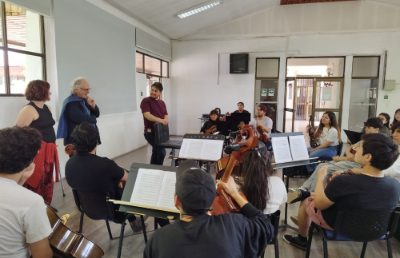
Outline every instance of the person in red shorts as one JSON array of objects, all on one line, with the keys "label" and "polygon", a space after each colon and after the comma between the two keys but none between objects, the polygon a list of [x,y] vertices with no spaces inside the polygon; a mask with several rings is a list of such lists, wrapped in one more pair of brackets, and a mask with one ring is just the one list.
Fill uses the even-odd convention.
[{"label": "person in red shorts", "polygon": [[392,209],[397,206],[400,194],[400,183],[396,180],[392,178],[384,176],[383,170],[387,169],[395,162],[399,155],[398,146],[394,141],[384,134],[375,133],[364,135],[355,155],[354,160],[364,168],[362,174],[344,174],[334,177],[324,189],[324,181],[327,171],[327,167],[321,168],[318,172],[318,176],[317,183],[314,194],[301,202],[298,214],[299,235],[283,235],[284,241],[303,250],[306,250],[308,233],[309,228],[312,221],[323,228],[333,230],[338,211],[353,210],[379,210]]}]

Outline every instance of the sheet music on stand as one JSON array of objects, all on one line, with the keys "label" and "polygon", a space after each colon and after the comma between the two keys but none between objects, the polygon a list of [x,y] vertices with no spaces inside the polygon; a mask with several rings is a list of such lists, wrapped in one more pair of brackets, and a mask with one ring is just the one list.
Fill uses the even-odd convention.
[{"label": "sheet music on stand", "polygon": [[201,161],[218,161],[221,157],[222,152],[223,148],[223,144],[225,139],[225,135],[218,135],[208,134],[210,135],[202,134],[185,134],[183,139],[178,158],[185,159],[189,159]]},{"label": "sheet music on stand", "polygon": [[168,166],[151,165],[147,164],[133,163],[131,166],[127,182],[125,186],[121,200],[109,200],[116,204],[120,204],[119,212],[142,214],[154,217],[168,219],[179,219],[179,211],[174,206],[174,201],[173,192],[175,189],[175,174],[178,167]]}]

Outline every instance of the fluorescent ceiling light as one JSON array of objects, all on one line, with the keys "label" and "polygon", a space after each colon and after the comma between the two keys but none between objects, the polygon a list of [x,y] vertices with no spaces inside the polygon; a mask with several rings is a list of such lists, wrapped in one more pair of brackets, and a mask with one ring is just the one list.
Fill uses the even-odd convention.
[{"label": "fluorescent ceiling light", "polygon": [[182,19],[187,17],[193,15],[211,8],[216,6],[222,4],[222,1],[220,0],[218,1],[210,1],[193,7],[185,10],[178,13],[178,17]]}]

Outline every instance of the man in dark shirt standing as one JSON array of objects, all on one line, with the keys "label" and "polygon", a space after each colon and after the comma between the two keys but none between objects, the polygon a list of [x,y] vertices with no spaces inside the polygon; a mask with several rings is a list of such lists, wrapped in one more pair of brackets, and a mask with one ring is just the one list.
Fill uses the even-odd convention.
[{"label": "man in dark shirt standing", "polygon": [[384,134],[375,133],[364,135],[360,144],[357,148],[354,160],[363,167],[363,173],[359,174],[351,175],[346,174],[335,177],[324,189],[324,179],[327,173],[327,167],[321,168],[318,172],[317,184],[315,189],[315,193],[301,203],[298,213],[298,218],[299,234],[294,236],[288,235],[284,235],[284,241],[306,251],[308,232],[309,228],[312,221],[318,225],[329,230],[333,230],[338,211],[355,210],[384,210],[393,209],[397,206],[400,194],[400,183],[393,178],[385,177],[382,171],[390,167],[395,162],[399,155],[398,146],[394,141]]},{"label": "man in dark shirt standing", "polygon": [[165,103],[159,98],[163,89],[162,83],[155,82],[151,87],[150,97],[147,97],[142,100],[140,107],[142,111],[144,120],[144,136],[147,141],[152,147],[152,154],[150,164],[163,165],[163,162],[166,155],[166,152],[164,148],[157,147],[155,144],[155,136],[153,126],[156,121],[165,125],[169,123],[168,119],[168,115]]},{"label": "man in dark shirt standing", "polygon": [[[84,122],[90,122],[98,131],[97,124],[97,118],[99,117],[100,113],[98,106],[96,104],[94,99],[88,96],[91,89],[89,83],[83,77],[79,77],[72,82],[71,87],[71,95],[64,100],[59,122],[57,133],[57,138],[64,138],[64,144],[65,146],[72,143],[71,134],[75,127],[80,124]],[[100,137],[99,135],[98,143],[101,144]]]},{"label": "man in dark shirt standing", "polygon": [[[113,161],[104,157],[100,157],[96,155],[99,134],[95,127],[92,124],[85,122],[77,126],[76,126],[71,135],[72,142],[77,153],[74,155],[67,161],[65,171],[67,181],[71,188],[80,191],[100,191],[109,193],[111,199],[121,200],[122,195],[122,186],[127,180],[128,176],[128,172],[119,166]],[[128,219],[133,230],[139,229],[141,224],[136,221],[136,217],[132,214]],[[116,213],[118,218],[123,219],[123,213]],[[115,210],[118,210],[119,206],[118,205],[114,205]]]},{"label": "man in dark shirt standing", "polygon": [[238,204],[241,208],[241,214],[224,214],[217,216],[211,216],[207,214],[216,196],[215,182],[211,176],[199,168],[195,162],[190,160],[181,163],[176,174],[176,186],[175,205],[180,211],[180,219],[174,223],[156,230],[144,249],[144,258],[167,258],[171,257],[190,258],[217,257],[221,258],[228,257],[259,257],[273,237],[273,228],[267,216],[239,195],[232,177],[228,183],[218,182],[225,190]]}]

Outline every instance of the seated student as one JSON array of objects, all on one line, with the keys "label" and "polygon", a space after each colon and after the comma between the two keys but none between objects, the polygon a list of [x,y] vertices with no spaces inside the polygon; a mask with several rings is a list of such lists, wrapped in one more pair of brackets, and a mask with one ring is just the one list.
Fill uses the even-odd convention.
[{"label": "seated student", "polygon": [[33,161],[41,147],[42,141],[42,137],[38,130],[28,127],[14,127],[0,130],[0,258],[51,258],[53,255],[48,238],[52,231],[46,211],[46,207],[43,198],[37,194],[23,187],[22,184],[31,176],[34,171],[35,165]]},{"label": "seated student", "polygon": [[[85,191],[102,191],[110,193],[110,198],[120,200],[122,196],[122,186],[127,180],[128,176],[128,172],[119,166],[113,161],[107,158],[97,156],[96,153],[99,138],[98,131],[93,125],[87,122],[83,122],[75,127],[71,134],[72,143],[77,153],[67,161],[65,171],[67,183],[74,189]],[[141,225],[140,221],[134,216],[130,216],[129,219],[130,225],[133,231],[136,231],[140,229]],[[123,213],[117,213],[117,216],[121,216],[121,220]],[[115,209],[120,208],[116,205]]]},{"label": "seated student", "polygon": [[352,175],[341,175],[336,177],[324,188],[323,180],[326,175],[326,166],[318,171],[318,181],[315,189],[315,193],[300,203],[298,214],[298,218],[299,234],[294,236],[288,235],[283,236],[284,241],[301,249],[306,250],[307,244],[308,231],[312,220],[315,223],[328,230],[333,230],[338,211],[353,210],[361,209],[366,210],[378,210],[391,209],[397,206],[400,194],[400,183],[392,178],[384,176],[383,170],[389,168],[395,161],[398,157],[399,153],[397,144],[387,136],[383,134],[376,133],[363,135],[361,144],[357,147],[357,151],[355,155],[355,161],[363,166],[363,173]]},{"label": "seated student", "polygon": [[[352,145],[347,147],[345,151],[346,155],[345,157],[335,156],[331,162],[327,163],[323,163],[319,164],[308,180],[304,182],[302,186],[298,188],[288,188],[288,203],[294,203],[300,200],[302,195],[303,191],[307,191],[314,192],[315,187],[317,182],[318,175],[317,171],[321,168],[327,166],[327,177],[325,180],[331,176],[335,172],[340,170],[341,171],[350,169],[361,168],[361,165],[355,162],[354,161],[354,154],[350,152],[360,144],[358,143]],[[365,134],[378,133],[380,129],[383,125],[379,118],[369,118],[365,123]]]},{"label": "seated student", "polygon": [[400,108],[396,110],[394,116],[393,121],[390,125],[391,128],[393,124],[394,125],[396,122],[400,122]]},{"label": "seated student", "polygon": [[273,228],[267,216],[239,195],[232,177],[228,183],[218,182],[225,190],[238,204],[241,208],[241,214],[224,214],[217,216],[211,216],[207,214],[216,196],[215,182],[211,176],[199,168],[195,162],[190,160],[181,163],[177,170],[176,177],[175,206],[180,210],[180,219],[172,224],[155,231],[145,247],[143,258],[178,257],[182,258],[227,257],[259,257],[264,251],[268,242],[273,239]]},{"label": "seated student", "polygon": [[[390,137],[391,135],[389,128],[387,127],[388,125],[389,123],[386,117],[386,115],[389,116],[389,120],[390,118],[390,116],[389,115],[385,113],[381,113],[377,118],[378,119],[382,122],[382,126],[379,130],[379,133],[381,133],[385,134]],[[364,122],[364,126],[361,132],[361,133],[365,134],[366,132],[366,127]],[[387,126],[385,126],[385,122],[386,124]]]},{"label": "seated student", "polygon": [[286,202],[287,196],[286,188],[281,178],[276,176],[272,176],[273,172],[273,169],[271,165],[271,160],[267,154],[265,144],[260,141],[257,149],[247,151],[241,166],[240,177],[234,178],[239,190],[244,193],[248,201],[254,205],[257,209],[261,210],[266,214],[271,214],[277,211],[282,203]]},{"label": "seated student", "polygon": [[249,124],[254,126],[256,128],[260,126],[261,126],[267,136],[270,137],[271,131],[273,127],[273,123],[272,119],[266,116],[267,109],[268,108],[264,105],[261,104],[257,106],[256,118],[253,119]]},{"label": "seated student", "polygon": [[[244,110],[244,103],[242,102],[238,102],[237,107],[239,108],[231,113],[250,113],[246,110]],[[232,114],[228,112],[226,115],[229,116]]]},{"label": "seated student", "polygon": [[[337,122],[335,114],[330,111],[328,111],[323,114],[318,128],[315,133],[315,138],[318,142],[319,146],[315,148],[309,147],[308,150],[310,158],[316,157],[323,158],[331,158],[337,155],[337,151],[340,140],[341,142],[340,133],[340,129]],[[309,173],[313,172],[317,165],[314,164],[306,166]]]},{"label": "seated student", "polygon": [[[201,129],[200,134],[205,134],[207,130],[214,126],[217,128],[218,126],[219,122],[218,118],[218,114],[216,110],[211,110],[209,116],[209,120],[206,122],[204,124]],[[216,130],[217,131],[219,129],[216,129]]]},{"label": "seated student", "polygon": [[[400,158],[398,157],[392,166],[382,171],[385,176],[394,178],[395,179],[400,182]],[[392,127],[392,137],[395,142],[399,145],[399,153],[400,151],[400,122],[396,122]],[[363,168],[355,168],[351,169],[351,171],[357,174],[363,173]],[[335,176],[344,171],[336,171],[338,172],[334,172],[332,176]]]}]

